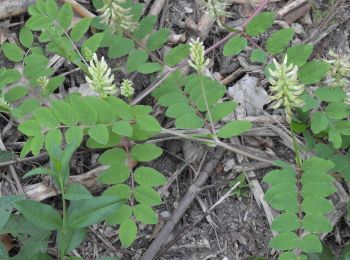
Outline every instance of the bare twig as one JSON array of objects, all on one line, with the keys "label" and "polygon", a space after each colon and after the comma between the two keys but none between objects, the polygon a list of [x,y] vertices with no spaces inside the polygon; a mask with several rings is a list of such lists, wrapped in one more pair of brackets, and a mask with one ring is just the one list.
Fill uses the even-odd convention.
[{"label": "bare twig", "polygon": [[[18,193],[22,194],[24,193],[23,190],[22,186],[15,169],[13,165],[10,165],[8,166],[12,177],[16,184],[17,190]],[[0,138],[0,150],[5,151],[6,151],[6,148],[2,140],[1,135]]]},{"label": "bare twig", "polygon": [[210,160],[205,166],[203,170],[195,182],[191,185],[186,194],[180,202],[172,217],[167,222],[162,229],[155,239],[154,239],[149,247],[141,258],[141,260],[148,260],[153,259],[163,244],[169,236],[188,208],[191,204],[194,199],[197,195],[203,185],[207,180],[210,174],[215,168],[217,164],[221,159],[224,153],[224,150],[220,149],[214,153],[209,156]]},{"label": "bare twig", "polygon": [[[33,184],[33,185],[24,186],[23,189],[28,198],[33,200],[40,201],[57,195],[61,192],[53,186],[50,186],[44,182]],[[97,181],[97,176],[104,170],[108,168],[105,166],[100,166],[92,170],[83,174],[75,176],[69,176],[69,183],[79,183],[83,185],[87,188],[92,191],[100,189],[102,186]]]},{"label": "bare twig", "polygon": [[84,7],[80,4],[74,0],[62,0],[65,2],[71,4],[74,11],[82,17],[86,17],[93,18],[95,17],[95,15],[89,11]]},{"label": "bare twig", "polygon": [[8,166],[10,165],[17,164],[21,163],[28,162],[44,158],[45,158],[49,155],[47,153],[43,153],[37,156],[28,157],[21,159],[16,159],[8,161],[1,163],[0,162],[0,167]]},{"label": "bare twig", "polygon": [[297,8],[303,5],[308,3],[308,0],[297,0],[293,1],[288,3],[289,4],[284,5],[282,9],[280,9],[277,13],[278,17],[281,18],[288,13]]},{"label": "bare twig", "polygon": [[156,0],[158,1],[154,1],[153,5],[152,5],[148,14],[149,15],[159,16],[159,15],[163,8],[165,3],[165,0]]}]

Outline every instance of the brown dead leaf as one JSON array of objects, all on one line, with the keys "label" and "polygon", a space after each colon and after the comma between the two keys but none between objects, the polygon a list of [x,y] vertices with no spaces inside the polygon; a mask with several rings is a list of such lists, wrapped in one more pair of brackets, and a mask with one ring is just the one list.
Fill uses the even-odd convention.
[{"label": "brown dead leaf", "polygon": [[12,32],[7,28],[3,26],[0,26],[0,44],[2,44],[7,40],[9,40],[11,42],[16,42],[16,34]]},{"label": "brown dead leaf", "polygon": [[14,244],[13,246],[13,240],[12,236],[11,236],[8,234],[1,234],[0,236],[0,240],[4,245],[7,251],[9,251],[13,248]]}]

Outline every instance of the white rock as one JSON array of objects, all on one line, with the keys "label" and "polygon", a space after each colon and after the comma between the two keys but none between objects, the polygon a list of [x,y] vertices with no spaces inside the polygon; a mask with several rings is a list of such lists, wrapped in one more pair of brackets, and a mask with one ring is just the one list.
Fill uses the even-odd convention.
[{"label": "white rock", "polygon": [[[254,116],[263,115],[263,106],[270,103],[270,98],[268,94],[262,86],[258,85],[258,78],[251,76],[247,74],[232,87],[229,88],[228,91],[229,96],[236,102],[240,105],[236,108],[236,113],[238,117]],[[234,113],[225,118],[224,121],[229,121],[234,119]]]}]

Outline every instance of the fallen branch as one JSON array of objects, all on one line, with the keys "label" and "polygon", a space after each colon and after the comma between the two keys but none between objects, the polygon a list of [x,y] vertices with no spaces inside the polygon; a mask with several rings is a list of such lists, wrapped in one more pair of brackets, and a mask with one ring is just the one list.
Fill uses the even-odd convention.
[{"label": "fallen branch", "polygon": [[0,9],[0,19],[4,19],[9,17],[19,15],[26,12],[28,8],[31,4],[35,3],[35,0],[1,0]]},{"label": "fallen branch", "polygon": [[[51,185],[43,181],[43,182],[26,186],[23,187],[24,192],[27,196],[28,199],[39,201],[55,196],[61,193],[59,189],[57,189],[52,183]],[[71,183],[79,183],[83,185],[92,192],[100,189],[102,186],[97,180],[98,175],[108,167],[104,166],[100,166],[90,171],[80,175],[74,176],[70,176],[68,182]]]},{"label": "fallen branch", "polygon": [[308,0],[296,0],[287,4],[281,9],[277,12],[278,17],[281,18],[293,10],[308,3]]},{"label": "fallen branch", "polygon": [[187,210],[201,189],[201,188],[214,170],[217,164],[221,159],[224,154],[224,149],[219,149],[210,156],[209,155],[210,161],[206,165],[203,170],[193,184],[191,185],[186,194],[180,202],[178,206],[172,216],[167,222],[154,240],[143,255],[140,260],[146,260],[153,259],[169,236],[172,232],[175,227]]},{"label": "fallen branch", "polygon": [[93,18],[95,17],[95,15],[89,11],[80,4],[74,0],[62,0],[65,2],[71,4],[72,7],[74,11],[82,17],[86,17]]}]

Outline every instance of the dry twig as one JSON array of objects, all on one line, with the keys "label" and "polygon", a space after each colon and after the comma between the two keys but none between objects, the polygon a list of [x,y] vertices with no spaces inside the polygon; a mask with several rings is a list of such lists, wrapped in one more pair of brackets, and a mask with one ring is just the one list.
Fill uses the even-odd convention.
[{"label": "dry twig", "polygon": [[209,156],[210,160],[205,166],[203,170],[193,184],[191,185],[186,194],[180,202],[178,207],[173,214],[171,218],[167,222],[141,258],[141,260],[146,260],[153,259],[163,244],[169,236],[188,208],[197,195],[203,185],[207,180],[211,173],[215,168],[217,164],[221,159],[224,153],[224,150],[220,149],[214,153]]}]

